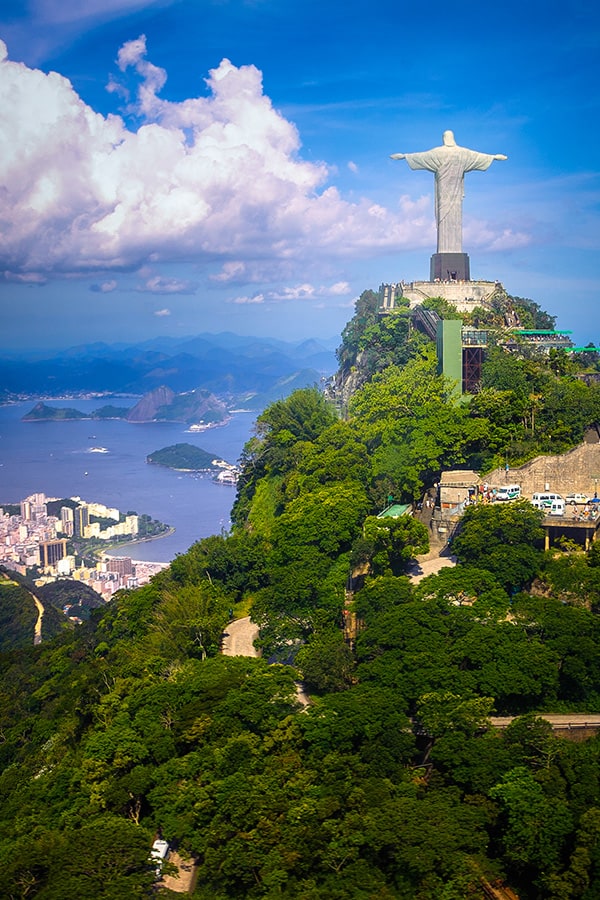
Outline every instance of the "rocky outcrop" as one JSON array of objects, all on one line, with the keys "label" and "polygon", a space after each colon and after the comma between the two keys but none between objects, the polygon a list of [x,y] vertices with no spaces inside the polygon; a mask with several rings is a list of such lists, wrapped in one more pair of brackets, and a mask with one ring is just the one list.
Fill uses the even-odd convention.
[{"label": "rocky outcrop", "polygon": [[341,409],[345,409],[352,395],[370,379],[370,373],[367,362],[368,355],[366,351],[359,351],[354,364],[345,368],[341,368],[332,376],[327,385],[325,392]]},{"label": "rocky outcrop", "polygon": [[207,390],[200,389],[176,395],[169,387],[162,386],[146,394],[127,414],[127,421],[139,423],[161,421],[172,422],[182,422],[190,425],[201,423],[205,426],[221,424],[228,420],[228,410],[224,403]]},{"label": "rocky outcrop", "polygon": [[142,397],[140,401],[133,407],[129,411],[127,415],[127,421],[141,423],[155,421],[158,410],[162,407],[171,405],[176,396],[175,392],[166,386],[160,386]]}]

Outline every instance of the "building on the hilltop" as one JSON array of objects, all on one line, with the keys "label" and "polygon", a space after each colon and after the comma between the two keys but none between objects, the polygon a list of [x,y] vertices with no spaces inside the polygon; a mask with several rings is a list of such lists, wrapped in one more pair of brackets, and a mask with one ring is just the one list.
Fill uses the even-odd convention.
[{"label": "building on the hilltop", "polygon": [[499,281],[414,281],[408,283],[401,281],[382,285],[379,289],[379,314],[384,315],[392,313],[400,305],[396,302],[402,297],[404,307],[408,305],[412,310],[429,299],[441,298],[452,304],[460,312],[472,312],[477,308],[489,308],[493,300],[499,296],[506,297],[506,291]]},{"label": "building on the hilltop", "polygon": [[438,372],[454,382],[456,395],[479,393],[481,384],[482,368],[488,343],[488,330],[464,326],[462,319],[441,319],[435,311],[419,307],[411,312],[411,324],[436,342],[436,351],[438,363]]},{"label": "building on the hilltop", "polygon": [[382,313],[392,311],[397,305],[396,301],[403,297],[404,282],[398,282],[396,283],[381,283],[378,293],[379,297],[379,312]]},{"label": "building on the hilltop", "polygon": [[461,319],[437,319],[436,348],[439,372],[456,383],[456,395],[479,393],[481,382],[482,367],[487,347],[488,334],[486,330],[464,327]]},{"label": "building on the hilltop", "polygon": [[446,511],[455,509],[476,496],[480,479],[479,473],[472,470],[452,470],[442,472],[438,489],[438,502],[441,510]]}]

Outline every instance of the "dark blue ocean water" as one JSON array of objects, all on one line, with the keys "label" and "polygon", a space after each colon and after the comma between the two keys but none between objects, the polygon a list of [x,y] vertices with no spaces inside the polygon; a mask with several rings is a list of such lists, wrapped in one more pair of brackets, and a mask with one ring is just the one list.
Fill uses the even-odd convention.
[{"label": "dark blue ocean water", "polygon": [[[174,527],[175,534],[153,541],[124,547],[118,551],[135,559],[166,562],[188,549],[194,541],[229,528],[231,507],[235,497],[235,487],[213,483],[210,475],[200,476],[180,473],[146,464],[146,456],[157,449],[177,443],[190,443],[232,463],[237,461],[246,440],[251,436],[255,413],[235,413],[229,424],[200,433],[186,433],[186,425],[166,423],[132,424],[122,421],[22,422],[20,418],[34,406],[34,400],[0,407],[0,503],[15,503],[37,491],[56,498],[78,496],[89,502],[95,501],[120,510],[147,514]],[[89,412],[105,404],[104,399],[44,401],[53,406],[75,408],[83,412]],[[93,446],[107,448],[107,453],[90,453]],[[122,398],[111,402],[119,407],[131,404]]]}]

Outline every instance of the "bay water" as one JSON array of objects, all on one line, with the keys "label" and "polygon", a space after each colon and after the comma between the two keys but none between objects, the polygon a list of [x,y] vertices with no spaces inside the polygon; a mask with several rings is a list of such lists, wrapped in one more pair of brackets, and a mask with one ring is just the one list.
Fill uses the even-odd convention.
[{"label": "bay water", "polygon": [[[245,443],[252,434],[256,413],[234,413],[229,424],[190,434],[183,423],[159,423],[135,424],[120,420],[22,421],[22,416],[36,404],[30,400],[0,406],[0,503],[17,503],[28,495],[38,492],[52,498],[79,497],[86,502],[97,502],[124,512],[134,511],[162,521],[175,529],[173,534],[147,542],[124,545],[110,552],[115,555],[156,562],[168,562],[200,538],[229,530],[231,509],[236,493],[235,486],[215,483],[210,474],[184,473],[146,463],[146,457],[154,451],[178,443],[189,443],[231,463],[236,463]],[[131,406],[138,398],[96,399],[45,400],[48,406],[74,408],[88,414],[109,402],[116,406]],[[100,452],[92,448],[103,448],[108,452]]]}]

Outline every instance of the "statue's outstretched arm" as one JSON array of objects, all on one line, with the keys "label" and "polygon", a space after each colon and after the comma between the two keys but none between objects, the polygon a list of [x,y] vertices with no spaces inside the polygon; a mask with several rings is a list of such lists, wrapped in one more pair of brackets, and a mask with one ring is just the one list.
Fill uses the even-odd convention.
[{"label": "statue's outstretched arm", "polygon": [[391,154],[390,157],[392,159],[404,159],[406,155],[402,153]]}]

